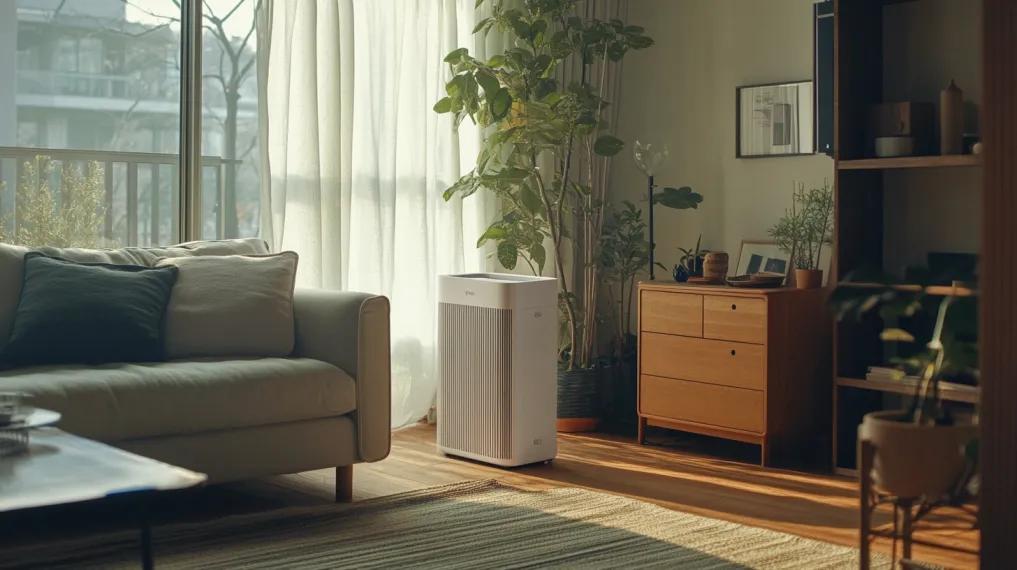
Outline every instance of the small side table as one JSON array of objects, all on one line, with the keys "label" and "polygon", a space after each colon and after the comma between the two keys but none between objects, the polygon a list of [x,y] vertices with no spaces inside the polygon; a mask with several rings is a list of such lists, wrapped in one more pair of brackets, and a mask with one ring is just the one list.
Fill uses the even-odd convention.
[{"label": "small side table", "polygon": [[[929,502],[914,498],[898,497],[879,492],[875,487],[871,478],[876,448],[869,440],[858,439],[858,452],[860,488],[859,497],[860,501],[859,544],[860,558],[859,566],[861,570],[868,570],[870,566],[870,548],[872,539],[876,537],[887,537],[893,540],[891,562],[896,558],[896,543],[899,539],[902,545],[901,554],[901,562],[910,561],[912,555],[913,535],[916,523],[937,508],[943,506],[945,502]],[[872,516],[876,509],[882,504],[891,504],[893,509],[893,528],[885,530],[872,528]]]}]

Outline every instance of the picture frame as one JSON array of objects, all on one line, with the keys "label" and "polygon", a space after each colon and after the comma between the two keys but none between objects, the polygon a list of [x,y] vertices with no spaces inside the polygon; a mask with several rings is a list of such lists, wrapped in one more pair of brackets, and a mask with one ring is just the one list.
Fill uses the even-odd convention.
[{"label": "picture frame", "polygon": [[815,155],[814,110],[814,83],[810,80],[740,86],[736,88],[736,158],[760,158]]},{"label": "picture frame", "polygon": [[791,268],[790,255],[780,249],[776,242],[768,240],[742,240],[738,260],[735,266],[735,275],[746,275],[763,271],[783,274],[787,275]]},{"label": "picture frame", "polygon": [[[738,258],[735,268],[735,275],[741,276],[761,271],[770,271],[784,274],[790,283],[790,276],[794,269],[790,259],[790,254],[781,250],[773,240],[742,240]],[[823,286],[827,284],[831,275],[833,251],[832,244],[825,244],[821,252],[819,263],[823,273]]]}]

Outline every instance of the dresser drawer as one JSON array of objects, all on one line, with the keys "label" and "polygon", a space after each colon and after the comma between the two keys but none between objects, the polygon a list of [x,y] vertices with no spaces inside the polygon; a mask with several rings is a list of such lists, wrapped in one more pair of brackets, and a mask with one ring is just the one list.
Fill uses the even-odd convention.
[{"label": "dresser drawer", "polygon": [[682,420],[757,433],[764,433],[764,399],[761,391],[698,383],[643,374],[640,378],[640,413],[669,419]]},{"label": "dresser drawer", "polygon": [[640,373],[655,376],[688,380],[704,383],[754,389],[762,389],[764,385],[765,367],[764,346],[757,345],[643,332],[640,339],[642,345],[640,351]]},{"label": "dresser drawer", "polygon": [[708,338],[761,344],[765,343],[767,318],[766,313],[766,300],[724,296],[705,296],[703,314],[703,336]]},{"label": "dresser drawer", "polygon": [[665,292],[661,291],[642,291],[640,309],[640,330],[678,335],[701,337],[703,333],[703,296],[694,294]]}]

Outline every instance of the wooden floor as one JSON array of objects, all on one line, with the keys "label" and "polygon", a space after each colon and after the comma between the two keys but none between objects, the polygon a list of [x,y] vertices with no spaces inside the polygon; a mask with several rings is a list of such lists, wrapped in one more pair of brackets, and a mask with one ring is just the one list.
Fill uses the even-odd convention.
[{"label": "wooden floor", "polygon": [[[504,469],[444,456],[436,452],[434,426],[419,425],[394,433],[391,456],[380,462],[354,468],[354,500],[359,500],[466,480],[495,479],[521,488],[541,489],[559,486],[582,487],[641,499],[674,509],[846,545],[855,545],[858,514],[855,482],[845,478],[763,468],[748,462],[703,455],[681,443],[683,438],[669,440],[669,446],[653,445],[639,446],[631,439],[605,435],[559,435],[559,455],[551,464]],[[331,469],[199,489],[161,506],[157,522],[213,518],[227,514],[333,501],[335,469]],[[957,509],[948,518],[934,518],[924,524],[930,528],[920,531],[914,554],[915,559],[956,568],[976,568],[978,532],[971,530],[973,517]],[[22,521],[19,533],[5,537],[16,542],[21,535],[43,540],[48,535],[78,533],[83,520],[94,531],[98,520],[102,526],[122,527],[132,522],[116,507],[97,512],[93,509],[37,520]],[[723,457],[738,457],[742,450],[721,448]],[[876,549],[889,553],[889,542],[877,542]]]},{"label": "wooden floor", "polygon": [[[495,479],[530,490],[559,486],[583,487],[641,499],[674,509],[852,546],[857,544],[858,501],[854,479],[762,468],[750,463],[709,457],[671,447],[641,446],[629,439],[603,435],[559,435],[559,457],[550,464],[507,470],[443,456],[436,452],[434,426],[415,426],[395,434],[391,456],[384,461],[355,468],[354,497],[360,499],[469,479]],[[927,528],[916,535],[919,540],[941,546],[916,544],[914,558],[956,568],[976,568],[978,532],[971,529],[975,517],[957,509],[949,512],[949,517],[935,518],[924,524]],[[332,474],[314,472],[297,476],[311,487],[328,487]],[[876,549],[889,553],[889,541],[877,542]],[[888,511],[880,520],[890,521]]]}]

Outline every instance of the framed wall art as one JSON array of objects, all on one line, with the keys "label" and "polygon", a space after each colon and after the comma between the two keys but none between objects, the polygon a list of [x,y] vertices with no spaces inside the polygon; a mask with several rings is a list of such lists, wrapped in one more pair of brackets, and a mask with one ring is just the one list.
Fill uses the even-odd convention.
[{"label": "framed wall art", "polygon": [[754,158],[811,155],[815,153],[814,134],[813,81],[800,81],[736,87],[736,157],[741,158]]}]

